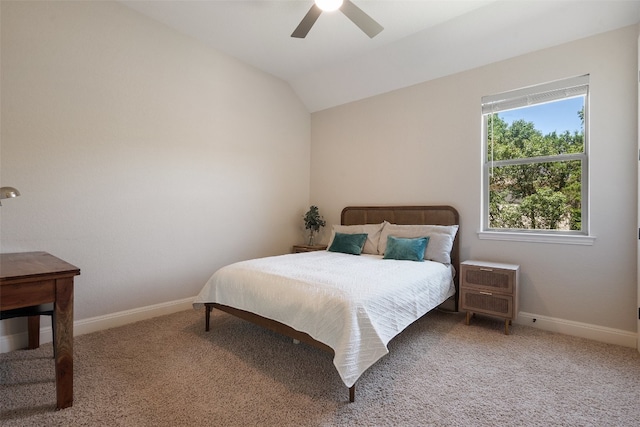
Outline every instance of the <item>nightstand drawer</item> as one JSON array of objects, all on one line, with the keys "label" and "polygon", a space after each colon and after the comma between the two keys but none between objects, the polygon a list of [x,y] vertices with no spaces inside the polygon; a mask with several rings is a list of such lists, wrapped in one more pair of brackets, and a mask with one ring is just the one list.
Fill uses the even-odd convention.
[{"label": "nightstand drawer", "polygon": [[486,290],[490,292],[513,293],[513,289],[516,281],[516,270],[512,269],[505,269],[493,267],[476,265],[463,265],[461,277],[462,282],[461,286],[468,288]]},{"label": "nightstand drawer", "polygon": [[461,288],[461,310],[466,311],[473,312],[502,317],[510,319],[514,319],[514,300],[512,295],[507,295],[469,289]]}]

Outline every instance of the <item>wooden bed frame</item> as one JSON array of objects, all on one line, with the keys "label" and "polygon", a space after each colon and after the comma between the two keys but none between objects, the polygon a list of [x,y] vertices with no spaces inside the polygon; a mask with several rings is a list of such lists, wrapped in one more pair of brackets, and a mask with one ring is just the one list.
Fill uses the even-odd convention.
[{"label": "wooden bed frame", "polygon": [[[377,224],[387,221],[394,224],[447,225],[454,225],[459,224],[459,214],[452,206],[371,206],[367,207],[345,207],[341,214],[341,225]],[[333,349],[327,345],[316,340],[306,333],[297,330],[281,323],[250,312],[215,303],[205,303],[205,330],[210,331],[210,317],[212,309],[215,308],[235,316],[312,346],[316,347],[333,354]],[[457,232],[451,254],[452,262],[456,272],[454,279],[456,294],[451,297],[454,301],[455,312],[458,310],[459,274],[460,265],[458,236]],[[349,388],[349,402],[355,402],[355,384]]]}]

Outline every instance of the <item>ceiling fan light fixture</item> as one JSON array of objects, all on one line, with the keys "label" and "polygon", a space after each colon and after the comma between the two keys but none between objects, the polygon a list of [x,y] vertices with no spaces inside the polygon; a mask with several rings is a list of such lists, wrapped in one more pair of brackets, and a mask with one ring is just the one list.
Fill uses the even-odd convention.
[{"label": "ceiling fan light fixture", "polygon": [[334,11],[338,9],[342,6],[343,2],[343,0],[315,0],[315,4],[323,11],[329,12]]},{"label": "ceiling fan light fixture", "polygon": [[334,11],[339,9],[343,14],[357,26],[368,36],[372,38],[382,31],[383,27],[363,11],[350,0],[314,0],[314,3],[302,20],[291,35],[291,37],[298,38],[305,38],[321,14],[325,11]]}]

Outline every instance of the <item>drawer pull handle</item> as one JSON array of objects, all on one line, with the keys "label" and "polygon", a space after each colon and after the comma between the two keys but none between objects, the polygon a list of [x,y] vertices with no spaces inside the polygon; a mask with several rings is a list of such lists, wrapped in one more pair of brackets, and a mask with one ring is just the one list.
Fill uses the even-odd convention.
[{"label": "drawer pull handle", "polygon": [[493,272],[493,269],[489,268],[481,268],[479,269],[480,271]]},{"label": "drawer pull handle", "polygon": [[488,292],[480,291],[478,292],[483,295],[492,296],[492,293]]}]

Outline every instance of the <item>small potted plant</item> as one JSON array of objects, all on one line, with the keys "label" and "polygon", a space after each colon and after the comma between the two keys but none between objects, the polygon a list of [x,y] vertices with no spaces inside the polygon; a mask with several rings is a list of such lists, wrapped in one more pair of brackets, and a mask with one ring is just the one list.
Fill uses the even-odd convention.
[{"label": "small potted plant", "polygon": [[309,229],[309,236],[308,245],[313,247],[314,243],[315,234],[320,230],[320,228],[325,226],[326,222],[319,213],[319,210],[317,206],[310,206],[310,209],[306,213],[303,218],[305,225],[305,229]]}]

